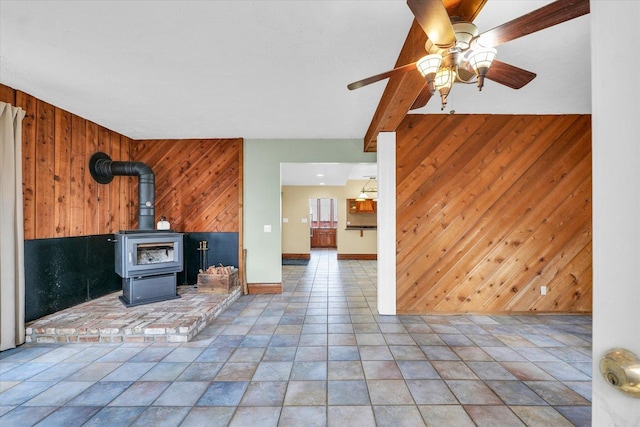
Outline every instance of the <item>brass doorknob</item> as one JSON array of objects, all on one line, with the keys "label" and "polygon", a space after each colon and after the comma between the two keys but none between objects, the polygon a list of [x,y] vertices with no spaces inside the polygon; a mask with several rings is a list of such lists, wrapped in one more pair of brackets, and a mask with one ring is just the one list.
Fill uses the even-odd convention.
[{"label": "brass doorknob", "polygon": [[634,397],[640,397],[640,359],[632,352],[628,350],[620,348],[614,348],[605,354],[600,363],[600,370],[605,380],[615,388]]}]

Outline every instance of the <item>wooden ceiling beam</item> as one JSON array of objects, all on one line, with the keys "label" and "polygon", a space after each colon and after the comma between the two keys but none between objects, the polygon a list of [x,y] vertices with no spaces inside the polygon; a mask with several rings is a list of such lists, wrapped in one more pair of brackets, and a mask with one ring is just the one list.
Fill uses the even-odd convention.
[{"label": "wooden ceiling beam", "polygon": [[[379,132],[388,131],[394,131],[403,119],[425,84],[424,78],[417,72],[408,72],[390,77],[364,139],[364,152],[377,152],[377,136]],[[425,45],[427,38],[424,32],[414,19],[406,40],[401,51],[395,67],[414,62],[425,55]]]},{"label": "wooden ceiling beam", "polygon": [[[395,131],[408,112],[424,86],[426,82],[418,72],[408,72],[393,76],[389,80],[364,138],[364,152],[377,152],[377,137],[379,132],[388,131]],[[414,19],[395,66],[397,67],[414,62],[426,54],[425,45],[427,38],[424,32]],[[444,3],[449,15],[463,20],[472,21],[480,11],[487,0],[445,0]]]}]

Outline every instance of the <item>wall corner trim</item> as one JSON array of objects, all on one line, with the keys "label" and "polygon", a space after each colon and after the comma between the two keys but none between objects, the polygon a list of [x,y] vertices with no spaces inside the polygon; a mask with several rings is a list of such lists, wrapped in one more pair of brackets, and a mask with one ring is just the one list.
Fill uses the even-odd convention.
[{"label": "wall corner trim", "polygon": [[378,135],[377,145],[378,185],[378,217],[377,221],[378,267],[377,285],[378,293],[377,301],[379,315],[396,315],[396,196],[396,132],[383,132]]}]

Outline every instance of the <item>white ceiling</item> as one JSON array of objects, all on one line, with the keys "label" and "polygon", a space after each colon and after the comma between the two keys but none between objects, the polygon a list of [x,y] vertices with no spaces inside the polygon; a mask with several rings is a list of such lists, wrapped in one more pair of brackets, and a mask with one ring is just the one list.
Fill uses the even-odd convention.
[{"label": "white ceiling", "polygon": [[[386,83],[380,82],[352,92],[345,89],[348,83],[393,68],[414,17],[403,0],[294,0],[136,1],[84,1],[62,0],[26,1],[0,0],[0,82],[46,101],[134,139],[161,138],[363,138]],[[590,113],[590,28],[588,15],[499,46],[498,59],[539,74],[533,82],[517,92],[489,81],[481,93],[472,85],[454,85],[447,109],[462,113],[528,114]],[[489,0],[475,22],[482,32],[550,2],[543,0]],[[437,98],[416,113],[441,113]]]},{"label": "white ceiling", "polygon": [[367,180],[377,177],[377,163],[281,163],[281,185],[315,185],[338,186],[344,186],[347,180]]}]

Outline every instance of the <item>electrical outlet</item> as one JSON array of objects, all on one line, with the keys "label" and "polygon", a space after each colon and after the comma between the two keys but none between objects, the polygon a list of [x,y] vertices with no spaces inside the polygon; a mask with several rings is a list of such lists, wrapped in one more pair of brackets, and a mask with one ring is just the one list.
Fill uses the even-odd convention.
[{"label": "electrical outlet", "polygon": [[547,295],[547,286],[544,285],[540,287],[541,296],[542,295]]}]

